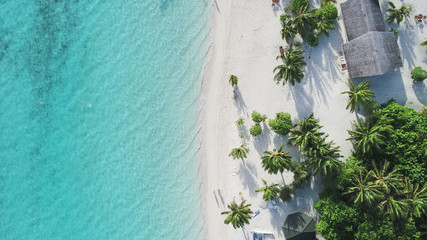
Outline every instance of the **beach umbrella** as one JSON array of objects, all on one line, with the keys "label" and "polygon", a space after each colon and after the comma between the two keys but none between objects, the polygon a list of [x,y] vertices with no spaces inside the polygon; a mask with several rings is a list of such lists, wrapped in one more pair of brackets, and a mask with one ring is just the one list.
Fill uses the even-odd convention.
[{"label": "beach umbrella", "polygon": [[315,239],[315,223],[314,219],[307,215],[300,212],[299,212],[292,214],[287,217],[282,228],[283,228],[284,234],[286,240],[311,240]]}]

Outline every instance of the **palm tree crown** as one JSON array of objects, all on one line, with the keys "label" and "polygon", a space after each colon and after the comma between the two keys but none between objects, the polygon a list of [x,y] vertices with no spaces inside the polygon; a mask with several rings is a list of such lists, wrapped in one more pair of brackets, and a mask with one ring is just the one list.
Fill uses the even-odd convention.
[{"label": "palm tree crown", "polygon": [[352,80],[350,79],[349,78],[349,83],[346,84],[349,86],[349,91],[342,92],[342,94],[348,94],[349,96],[349,100],[346,109],[350,108],[350,112],[354,112],[355,108],[356,106],[358,112],[360,109],[360,104],[364,105],[366,108],[370,109],[371,103],[371,98],[375,98],[375,94],[373,91],[369,90],[370,84],[369,80],[366,81],[361,83],[355,88]]},{"label": "palm tree crown", "polygon": [[247,158],[247,154],[249,151],[249,149],[244,146],[247,144],[243,143],[239,148],[233,148],[229,156],[233,157],[233,159],[242,159]]},{"label": "palm tree crown", "polygon": [[264,184],[264,187],[254,191],[257,192],[264,192],[263,197],[264,200],[267,201],[272,201],[278,194],[280,190],[279,189],[277,186],[278,186],[278,184],[274,184],[268,185],[266,181],[262,178],[261,178]]},{"label": "palm tree crown", "polygon": [[390,14],[387,19],[388,23],[391,24],[395,19],[398,24],[402,21],[404,17],[408,17],[412,9],[412,7],[408,5],[402,4],[402,6],[400,9],[396,8],[396,7],[392,2],[388,2],[390,7],[387,11]]},{"label": "palm tree crown", "polygon": [[358,178],[353,180],[352,186],[347,189],[347,192],[343,193],[350,195],[353,200],[354,204],[366,204],[371,205],[379,200],[381,196],[381,193],[376,185],[372,183],[370,178],[370,174],[366,173],[366,169],[360,169]]},{"label": "palm tree crown", "polygon": [[279,71],[277,73],[274,77],[276,83],[280,83],[282,81],[283,85],[288,82],[293,86],[297,81],[298,83],[304,78],[304,70],[301,68],[307,64],[304,62],[304,58],[302,55],[304,52],[299,45],[294,46],[290,45],[291,46],[286,47],[284,56],[278,56],[284,60],[284,64],[276,67],[273,72]]},{"label": "palm tree crown", "polygon": [[385,144],[385,140],[386,138],[384,134],[392,128],[391,125],[373,124],[369,121],[360,120],[360,124],[355,121],[353,122],[354,130],[347,130],[351,137],[347,139],[353,141],[357,150],[364,154],[371,155],[375,152],[381,151],[381,147]]},{"label": "palm tree crown", "polygon": [[237,76],[233,75],[230,75],[229,82],[232,87],[237,86],[238,84],[238,80]]},{"label": "palm tree crown", "polygon": [[[272,174],[276,174],[279,172],[282,174],[285,169],[290,169],[291,165],[291,161],[290,161],[292,157],[289,153],[290,152],[282,152],[284,145],[285,144],[281,144],[277,151],[274,148],[273,151],[265,151],[263,152],[265,155],[261,157],[262,161],[262,166],[268,173]],[[282,177],[283,179],[283,174]]]},{"label": "palm tree crown", "polygon": [[300,146],[300,151],[304,151],[308,148],[312,147],[314,144],[314,140],[320,138],[320,137],[325,134],[317,131],[323,127],[318,124],[318,120],[314,119],[313,114],[312,112],[309,117],[304,119],[304,120],[294,125],[292,129],[290,129],[292,136],[288,138],[288,143],[290,143],[294,141],[293,145],[296,146]]},{"label": "palm tree crown", "polygon": [[246,200],[242,201],[243,202],[238,205],[233,198],[233,202],[226,206],[231,210],[229,211],[225,211],[221,212],[221,215],[228,214],[229,214],[224,221],[225,224],[233,223],[232,224],[235,229],[243,227],[245,224],[249,224],[249,219],[251,219],[251,214],[254,214],[253,213],[250,209],[251,204],[246,204]]}]

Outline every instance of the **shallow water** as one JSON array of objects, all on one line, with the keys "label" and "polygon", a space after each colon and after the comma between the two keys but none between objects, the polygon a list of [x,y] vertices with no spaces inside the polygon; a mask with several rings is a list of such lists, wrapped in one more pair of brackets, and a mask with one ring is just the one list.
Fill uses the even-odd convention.
[{"label": "shallow water", "polygon": [[206,39],[208,35],[210,7],[207,0],[177,1],[173,0],[71,1],[49,0],[17,1],[0,1],[0,226],[0,239],[199,239],[203,223],[200,216],[198,165],[196,157],[199,144],[196,140],[202,66],[207,49]]}]

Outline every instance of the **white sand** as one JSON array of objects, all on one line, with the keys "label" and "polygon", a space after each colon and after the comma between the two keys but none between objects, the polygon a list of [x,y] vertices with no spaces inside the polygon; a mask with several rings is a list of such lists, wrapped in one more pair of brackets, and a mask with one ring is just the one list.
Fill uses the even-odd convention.
[{"label": "white sand", "polygon": [[[201,172],[204,192],[202,196],[205,224],[205,239],[251,239],[250,232],[256,230],[272,232],[276,239],[284,239],[281,227],[287,215],[297,211],[301,211],[315,217],[314,205],[320,190],[319,181],[313,180],[311,185],[299,190],[291,201],[285,204],[278,203],[278,210],[269,210],[261,194],[253,192],[262,186],[261,178],[266,179],[268,183],[281,183],[281,175],[270,175],[262,169],[260,159],[262,152],[280,146],[286,139],[277,135],[265,123],[263,134],[255,138],[249,135],[249,128],[253,125],[250,114],[254,109],[272,119],[277,112],[289,112],[295,124],[312,112],[324,127],[323,131],[329,134],[329,140],[333,140],[342,149],[342,153],[346,158],[351,152],[352,144],[344,139],[349,137],[346,130],[351,128],[351,121],[356,120],[356,114],[345,110],[348,97],[339,93],[346,90],[347,73],[341,71],[338,56],[345,34],[341,17],[329,38],[321,37],[319,46],[311,48],[305,45],[306,57],[311,56],[311,60],[307,60],[306,74],[302,82],[293,87],[278,85],[273,81],[273,69],[281,63],[274,58],[279,54],[279,46],[285,47],[286,43],[280,38],[281,25],[278,18],[282,12],[281,8],[288,6],[289,0],[282,1],[279,7],[272,8],[270,0],[217,0],[213,7],[214,15],[214,42],[212,57],[203,85],[203,96],[206,100],[202,114],[202,141]],[[416,24],[413,18],[414,13],[427,14],[426,4],[421,0],[408,0],[415,10],[409,19],[400,24],[401,35],[398,39],[405,67],[395,72],[389,73],[381,77],[371,78],[372,88],[377,94],[377,101],[382,103],[393,97],[400,103],[420,110],[427,101],[425,83],[414,84],[410,78],[410,69],[417,65],[426,68],[427,49],[417,46],[427,36],[420,24]],[[220,214],[234,198],[239,204],[242,198],[252,205],[251,210],[260,210],[260,214],[255,218],[242,230],[223,223],[225,216]],[[246,160],[233,160],[228,155],[232,149],[239,146],[244,142],[248,143],[250,151]],[[233,90],[228,81],[230,73],[239,77],[238,98],[233,100]],[[235,122],[240,117],[245,117],[245,139],[239,139],[239,130]],[[285,145],[285,149],[298,159],[299,153],[297,148]],[[285,172],[284,176],[287,184],[292,182],[293,173]],[[401,1],[393,0],[399,8]],[[387,1],[380,1],[381,6],[385,6]]]}]

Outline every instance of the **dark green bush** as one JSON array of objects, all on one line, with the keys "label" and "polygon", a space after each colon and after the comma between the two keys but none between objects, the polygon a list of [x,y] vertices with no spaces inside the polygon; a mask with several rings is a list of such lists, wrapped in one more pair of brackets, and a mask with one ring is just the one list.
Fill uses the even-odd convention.
[{"label": "dark green bush", "polygon": [[323,19],[331,20],[335,20],[338,16],[338,11],[335,5],[331,4],[327,4],[322,10],[321,8],[321,15]]},{"label": "dark green bush", "polygon": [[258,124],[256,124],[250,128],[250,134],[255,137],[261,135],[262,133],[262,129],[260,125]]},{"label": "dark green bush", "polygon": [[258,124],[266,120],[266,115],[262,115],[258,112],[254,110],[251,115],[253,121],[257,124]]},{"label": "dark green bush", "polygon": [[415,67],[411,72],[411,78],[415,81],[422,81],[427,78],[427,71],[418,66],[419,67]]},{"label": "dark green bush", "polygon": [[283,135],[287,135],[292,127],[292,123],[291,116],[289,113],[287,113],[280,112],[276,114],[276,118],[274,119],[270,119],[268,122],[269,125],[273,131],[279,134]]}]

